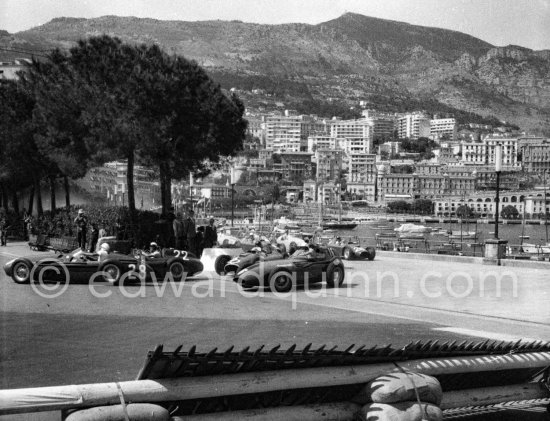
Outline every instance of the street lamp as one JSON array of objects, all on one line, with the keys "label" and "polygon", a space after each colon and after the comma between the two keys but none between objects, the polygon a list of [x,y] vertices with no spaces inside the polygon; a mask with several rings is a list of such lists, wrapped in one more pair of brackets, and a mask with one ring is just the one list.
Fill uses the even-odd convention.
[{"label": "street lamp", "polygon": [[235,179],[235,175],[234,168],[231,168],[230,176],[231,192],[231,225],[233,228],[234,224],[234,195]]},{"label": "street lamp", "polygon": [[499,144],[495,146],[495,161],[496,183],[495,212],[495,223],[494,238],[498,240],[499,233],[499,229],[498,225],[499,221],[499,204],[500,200],[499,196],[500,178],[500,174],[502,170],[502,145]]}]

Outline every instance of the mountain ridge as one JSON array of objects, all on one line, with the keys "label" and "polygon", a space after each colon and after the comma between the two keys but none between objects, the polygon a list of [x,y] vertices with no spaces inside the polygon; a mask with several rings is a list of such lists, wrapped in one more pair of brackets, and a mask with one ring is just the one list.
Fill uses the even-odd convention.
[{"label": "mountain ridge", "polygon": [[34,48],[68,48],[81,38],[105,33],[132,43],[157,43],[169,53],[181,55],[196,61],[208,71],[232,73],[239,75],[259,75],[283,81],[296,81],[307,85],[312,97],[320,100],[337,99],[351,104],[376,96],[404,96],[433,98],[450,106],[485,116],[494,115],[503,120],[511,121],[535,133],[550,133],[550,50],[534,50],[519,46],[496,46],[461,32],[369,17],[354,13],[347,13],[337,18],[317,24],[292,23],[272,25],[218,20],[191,22],[171,20],[165,21],[148,18],[105,16],[98,18],[56,18],[46,24],[8,36],[0,37],[0,45]]}]

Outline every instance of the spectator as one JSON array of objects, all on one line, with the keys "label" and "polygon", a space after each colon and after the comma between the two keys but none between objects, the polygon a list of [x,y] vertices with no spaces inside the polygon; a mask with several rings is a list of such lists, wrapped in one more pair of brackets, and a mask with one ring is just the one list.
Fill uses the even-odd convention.
[{"label": "spectator", "polygon": [[179,250],[184,250],[184,230],[183,232],[184,226],[182,220],[182,214],[178,213],[176,218],[174,219],[173,224],[173,230],[175,238],[175,248]]},{"label": "spectator", "polygon": [[95,250],[99,237],[99,231],[98,227],[96,223],[92,223],[91,226],[92,226],[91,231],[91,238],[89,252],[93,253]]},{"label": "spectator", "polygon": [[107,236],[107,232],[105,228],[105,223],[102,221],[100,225],[100,228],[98,233],[99,237],[100,238],[105,237]]},{"label": "spectator", "polygon": [[188,216],[184,222],[183,226],[184,230],[184,234],[186,238],[187,244],[187,250],[197,255],[197,248],[195,239],[196,237],[196,225],[194,217],[194,211],[190,209],[188,212]]},{"label": "spectator", "polygon": [[175,242],[176,244],[176,238],[173,224],[176,219],[176,216],[174,212],[174,208],[172,206],[166,216],[166,218],[168,222],[168,243],[169,247],[173,247],[177,248]]},{"label": "spectator", "polygon": [[204,232],[205,230],[204,226],[198,226],[197,231],[195,239],[196,245],[197,257],[199,258],[201,257],[204,246]]},{"label": "spectator", "polygon": [[78,214],[74,221],[77,231],[77,241],[80,248],[84,250],[86,246],[86,235],[88,220],[84,213],[83,209],[79,209]]},{"label": "spectator", "polygon": [[4,215],[0,215],[0,245],[2,246],[6,246],[7,244],[7,230],[9,227],[6,219]]},{"label": "spectator", "polygon": [[210,248],[214,246],[217,242],[217,229],[214,223],[215,222],[213,218],[210,218],[209,223],[209,225],[205,227],[205,229],[203,241],[203,248]]}]

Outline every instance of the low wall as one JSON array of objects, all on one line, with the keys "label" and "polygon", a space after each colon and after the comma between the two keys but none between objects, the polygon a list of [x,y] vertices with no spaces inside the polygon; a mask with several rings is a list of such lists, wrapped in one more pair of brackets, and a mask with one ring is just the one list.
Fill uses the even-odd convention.
[{"label": "low wall", "polygon": [[[495,265],[497,264],[496,260],[489,260],[482,257],[447,255],[404,252],[398,252],[377,250],[377,256],[385,256],[393,258],[432,261],[452,262],[476,264],[482,264]],[[550,270],[550,262],[546,261],[526,260],[500,259],[500,266],[526,268],[545,269]]]}]

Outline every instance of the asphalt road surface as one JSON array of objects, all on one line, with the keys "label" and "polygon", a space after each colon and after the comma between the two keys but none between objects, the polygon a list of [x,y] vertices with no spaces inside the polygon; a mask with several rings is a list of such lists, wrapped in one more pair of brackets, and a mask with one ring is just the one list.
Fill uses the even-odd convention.
[{"label": "asphalt road surface", "polygon": [[[183,282],[155,286],[151,284],[113,287],[102,283],[36,286],[17,285],[1,271],[0,276],[0,389],[127,380],[135,378],[145,359],[147,351],[162,343],[167,351],[181,344],[187,349],[196,344],[199,351],[207,351],[213,348],[272,346],[336,345],[343,349],[352,344],[401,346],[412,341],[472,339],[516,340],[520,338],[549,340],[550,336],[550,314],[549,271],[542,269],[520,269],[472,264],[400,259],[379,254],[375,260],[346,262],[346,279],[343,287],[331,289],[321,286],[306,291],[301,289],[285,295],[264,291],[244,292],[229,279],[206,273]],[[22,242],[0,248],[0,264],[29,252]],[[43,256],[54,256],[49,251]]]}]

